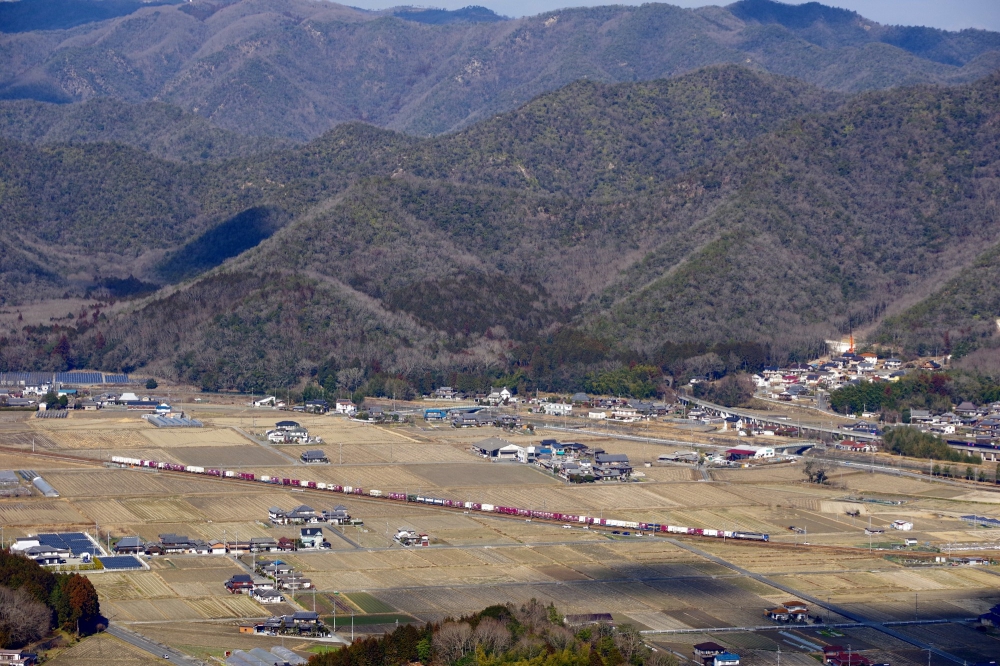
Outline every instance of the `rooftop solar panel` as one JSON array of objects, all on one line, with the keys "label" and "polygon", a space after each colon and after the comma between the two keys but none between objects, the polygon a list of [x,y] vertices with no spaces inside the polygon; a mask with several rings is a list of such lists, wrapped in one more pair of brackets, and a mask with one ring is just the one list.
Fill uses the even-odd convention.
[{"label": "rooftop solar panel", "polygon": [[141,563],[135,556],[111,556],[109,557],[99,557],[97,558],[106,570],[114,570],[139,569],[143,568]]}]

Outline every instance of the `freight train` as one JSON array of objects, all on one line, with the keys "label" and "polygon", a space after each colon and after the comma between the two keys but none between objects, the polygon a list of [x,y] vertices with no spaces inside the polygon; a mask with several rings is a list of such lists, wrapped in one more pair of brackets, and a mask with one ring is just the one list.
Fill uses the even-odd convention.
[{"label": "freight train", "polygon": [[768,542],[769,534],[744,531],[686,527],[647,522],[600,518],[589,516],[504,506],[406,493],[392,492],[328,483],[265,475],[258,476],[252,473],[184,465],[173,463],[118,456],[112,456],[112,463],[125,468],[147,468],[207,475],[222,478],[230,478],[282,486],[322,490],[330,492],[422,504],[533,519],[555,521],[583,526],[614,527],[641,531]]}]

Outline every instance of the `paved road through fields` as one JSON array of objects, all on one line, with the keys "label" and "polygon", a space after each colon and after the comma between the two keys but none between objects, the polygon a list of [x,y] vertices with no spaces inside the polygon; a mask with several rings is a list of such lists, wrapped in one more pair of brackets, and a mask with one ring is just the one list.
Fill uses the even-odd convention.
[{"label": "paved road through fields", "polygon": [[165,655],[169,655],[169,660],[179,664],[194,665],[204,665],[204,663],[174,649],[160,644],[134,632],[112,624],[106,629],[107,633],[150,654],[163,659]]}]

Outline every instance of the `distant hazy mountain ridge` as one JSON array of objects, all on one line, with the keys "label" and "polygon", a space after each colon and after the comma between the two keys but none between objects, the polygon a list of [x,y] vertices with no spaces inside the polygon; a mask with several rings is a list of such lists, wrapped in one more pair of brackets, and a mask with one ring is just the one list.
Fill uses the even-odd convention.
[{"label": "distant hazy mountain ridge", "polygon": [[[145,5],[129,13],[54,31],[44,1],[25,0],[0,5],[0,11],[35,7],[39,29],[0,36],[0,99],[30,99],[64,104],[107,97],[131,104],[159,101],[201,116],[229,132],[304,140],[315,137],[338,123],[357,120],[421,135],[449,132],[519,105],[540,94],[584,78],[606,82],[641,81],[673,76],[715,63],[738,63],[799,79],[830,90],[850,92],[924,82],[959,83],[982,77],[1000,65],[1000,34],[971,30],[956,33],[930,29],[881,26],[852,13],[815,4],[789,6],[764,0],[743,0],[725,8],[682,9],[662,4],[569,9],[508,21],[484,9],[472,7],[452,12],[406,9],[368,12],[314,0],[197,0],[177,5]],[[130,7],[124,0],[81,3],[93,9],[94,18]]]}]

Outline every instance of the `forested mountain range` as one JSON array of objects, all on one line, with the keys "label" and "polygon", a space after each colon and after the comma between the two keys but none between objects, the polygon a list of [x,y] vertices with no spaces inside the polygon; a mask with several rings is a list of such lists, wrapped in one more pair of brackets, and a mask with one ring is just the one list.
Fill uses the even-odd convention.
[{"label": "forested mountain range", "polygon": [[447,379],[455,371],[547,387],[579,386],[592,373],[640,364],[681,372],[707,372],[808,355],[822,347],[824,338],[864,329],[901,352],[950,348],[988,365],[993,354],[996,299],[983,291],[997,270],[999,133],[1000,74],[955,87],[924,85],[847,95],[739,66],[725,64],[671,79],[617,84],[579,81],[455,133],[425,140],[361,123],[345,123],[307,144],[218,161],[165,159],[113,142],[33,146],[9,140],[0,144],[0,212],[6,225],[1,289],[8,311],[29,296],[70,294],[114,297],[123,284],[140,296],[114,315],[85,312],[70,325],[29,326],[0,338],[0,363],[6,368],[90,366],[170,375],[212,388],[284,386],[353,366],[382,377],[398,375],[421,387],[428,372]]},{"label": "forested mountain range", "polygon": [[[981,78],[1000,65],[1000,34],[977,30],[954,31],[879,25],[855,13],[811,3],[794,6],[763,0],[742,0],[727,6],[685,10],[665,4],[567,9],[509,21],[479,7],[452,12],[400,9],[372,12],[314,0],[205,0],[141,3],[130,0],[21,0],[0,5],[0,73],[0,99],[66,104],[109,98],[124,106],[103,138],[153,150],[158,142],[142,140],[143,116],[161,117],[167,112],[149,102],[173,106],[232,133],[307,141],[342,122],[361,121],[422,136],[451,132],[521,105],[543,93],[583,79],[607,83],[644,81],[680,75],[712,64],[731,63],[796,78],[831,91],[851,92],[922,83],[956,84]],[[0,110],[0,134],[15,139],[93,137],[100,132],[85,114],[31,112],[34,128],[26,133],[16,110]],[[237,141],[219,138],[229,148],[195,152],[217,158],[240,153]],[[204,131],[191,120],[174,121],[177,132]]]}]

